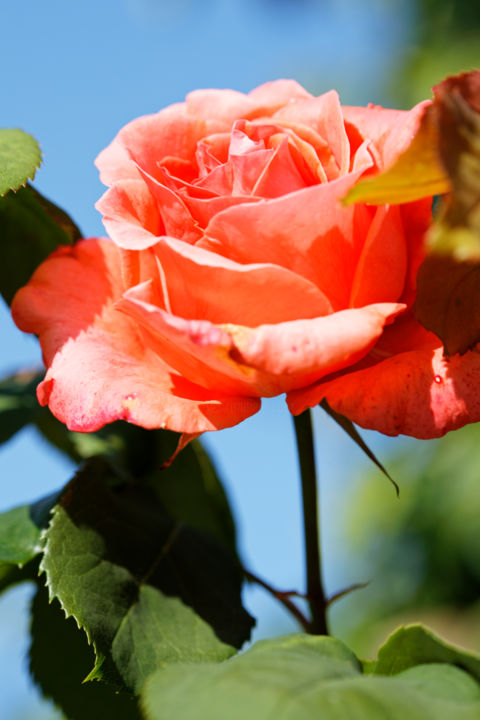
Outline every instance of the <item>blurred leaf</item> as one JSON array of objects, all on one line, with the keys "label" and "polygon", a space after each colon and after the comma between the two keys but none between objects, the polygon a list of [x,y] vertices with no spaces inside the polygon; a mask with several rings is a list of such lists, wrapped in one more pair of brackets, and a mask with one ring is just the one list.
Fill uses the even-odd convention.
[{"label": "blurred leaf", "polygon": [[18,565],[23,565],[35,557],[42,550],[41,539],[42,530],[47,526],[50,512],[58,499],[59,493],[57,492],[30,505],[24,505],[0,514],[0,562]]},{"label": "blurred leaf", "polygon": [[480,83],[480,70],[446,80],[435,88],[435,99],[439,130],[439,151],[452,183],[453,193],[446,201],[444,209],[430,234],[430,253],[419,270],[415,315],[424,327],[433,332],[443,341],[446,354],[464,353],[480,341]]},{"label": "blurred leaf", "polygon": [[450,190],[450,183],[446,172],[439,158],[438,146],[439,142],[438,131],[435,119],[435,110],[430,105],[423,114],[419,128],[408,148],[399,156],[392,166],[374,177],[368,177],[358,182],[349,192],[344,200],[345,204],[360,202],[371,204],[405,203],[431,196],[442,194]]},{"label": "blurred leaf", "polygon": [[394,675],[413,666],[429,663],[445,663],[459,667],[471,674],[476,680],[480,682],[480,656],[468,652],[448,644],[439,638],[426,628],[420,625],[414,625],[400,628],[391,635],[383,646],[379,649],[377,662],[375,668],[375,673],[382,675]]},{"label": "blurred leaf", "polygon": [[475,720],[480,714],[480,688],[473,678],[463,671],[449,665],[436,665],[415,667],[393,678],[363,675],[360,663],[346,646],[335,638],[300,635],[259,642],[246,652],[223,663],[196,665],[176,665],[157,671],[147,681],[142,697],[147,720],[160,720],[169,717],[178,717],[184,720],[229,720],[274,718],[280,720],[342,720],[349,717],[358,720],[449,720]]},{"label": "blurred leaf", "polygon": [[26,184],[29,179],[33,179],[36,171],[41,163],[41,153],[39,145],[32,136],[19,129],[0,129],[0,197],[4,195],[11,190],[17,190]]},{"label": "blurred leaf", "polygon": [[38,562],[36,559],[21,567],[7,563],[0,562],[0,594],[11,587],[22,582],[35,580],[38,574]]},{"label": "blurred leaf", "polygon": [[319,404],[324,410],[349,436],[355,443],[367,456],[387,478],[391,482],[395,489],[397,496],[399,495],[399,488],[397,484],[377,458],[360,435],[354,425],[349,419],[333,410],[328,404],[328,403],[325,399]]},{"label": "blurred leaf", "polygon": [[40,409],[35,392],[35,388],[43,376],[33,373],[20,373],[0,380],[0,444],[9,440],[12,436],[26,425],[33,421]]},{"label": "blurred leaf", "polygon": [[241,574],[235,559],[206,535],[169,517],[150,491],[142,485],[132,484],[119,486],[103,461],[90,461],[67,487],[45,535],[46,544],[41,567],[47,574],[47,583],[52,597],[57,597],[66,613],[74,616],[95,646],[97,664],[90,678],[102,677],[118,684],[120,676],[131,689],[139,690],[149,673],[161,665],[179,661],[200,662],[225,659],[249,637],[252,620],[240,604]]},{"label": "blurred leaf", "polygon": [[0,292],[9,305],[17,289],[26,284],[37,267],[48,255],[60,245],[70,244],[81,234],[67,215],[30,186],[26,186],[15,193],[9,193],[0,200],[0,224],[2,239],[0,246]]},{"label": "blurred leaf", "polygon": [[452,641],[471,648],[480,647],[480,524],[479,468],[480,464],[480,424],[473,424],[448,434],[440,440],[430,442],[403,440],[397,454],[390,457],[389,464],[394,475],[402,478],[401,503],[396,502],[392,494],[379,486],[377,472],[367,472],[355,487],[349,499],[348,512],[340,529],[347,544],[349,562],[359,576],[371,578],[370,586],[355,597],[347,598],[336,608],[338,626],[342,626],[349,643],[362,654],[371,654],[380,640],[398,624],[421,619]]},{"label": "blurred leaf", "polygon": [[73,618],[67,620],[56,600],[49,604],[47,589],[39,585],[31,607],[31,644],[29,653],[30,669],[33,678],[45,697],[52,699],[69,720],[93,720],[100,718],[119,720],[140,720],[141,716],[136,701],[125,692],[117,694],[112,687],[100,682],[82,683],[92,666],[94,652],[87,640],[85,633],[77,627]]}]

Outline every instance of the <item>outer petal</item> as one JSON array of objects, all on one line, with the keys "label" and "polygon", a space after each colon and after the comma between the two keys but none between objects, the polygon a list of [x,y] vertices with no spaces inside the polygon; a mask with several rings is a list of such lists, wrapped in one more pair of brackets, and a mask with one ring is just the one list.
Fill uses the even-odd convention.
[{"label": "outer petal", "polygon": [[446,359],[441,348],[433,350],[423,348],[397,355],[366,369],[348,373],[333,380],[318,383],[310,388],[302,389],[289,394],[288,399],[289,408],[293,414],[298,414],[308,407],[312,407],[325,398],[332,408],[363,427],[376,430],[388,435],[404,434],[424,439],[442,436],[449,431],[480,420],[480,346],[475,350]]},{"label": "outer petal", "polygon": [[194,162],[196,143],[205,135],[206,127],[205,123],[200,117],[190,114],[185,103],[178,103],[165,108],[158,113],[137,118],[125,126],[107,148],[100,153],[95,162],[100,172],[100,179],[106,185],[110,185],[120,180],[138,177],[137,164],[155,177],[157,162],[168,156],[173,156],[189,162]]},{"label": "outer petal", "polygon": [[257,104],[269,108],[273,111],[285,104],[300,99],[307,99],[313,96],[297,82],[291,79],[279,79],[279,80],[268,82],[256,88],[249,92],[248,97]]},{"label": "outer petal", "polygon": [[330,301],[335,310],[348,307],[354,271],[371,219],[371,211],[362,205],[343,207],[339,201],[358,178],[359,174],[353,173],[334,182],[313,186],[286,196],[258,203],[229,208],[214,217],[205,230],[205,238],[197,244],[241,263],[271,263],[283,266],[315,283]]},{"label": "outer petal", "polygon": [[236,348],[234,358],[263,373],[272,383],[276,382],[280,392],[308,385],[315,376],[319,378],[354,364],[368,353],[383,332],[385,325],[393,321],[397,315],[405,309],[404,305],[392,303],[382,303],[358,309],[345,310],[322,318],[263,326],[238,333],[231,329]]},{"label": "outer petal", "polygon": [[28,285],[17,293],[12,306],[13,317],[20,328],[39,335],[48,372],[37,393],[41,404],[48,404],[53,413],[72,430],[92,431],[114,420],[123,419],[145,427],[163,427],[180,432],[193,433],[216,429],[236,424],[259,409],[259,401],[253,398],[229,397],[214,391],[208,391],[172,372],[154,352],[143,344],[135,323],[115,308],[115,301],[124,290],[119,250],[110,241],[91,239],[57,251],[39,267]]},{"label": "outer petal", "polygon": [[158,208],[153,197],[140,175],[137,179],[119,181],[102,196],[95,206],[103,215],[103,222],[106,230],[119,247],[131,250],[142,250],[149,247],[157,242],[158,237],[165,233],[165,228]]},{"label": "outer petal", "polygon": [[326,315],[333,311],[328,300],[314,284],[287,269],[276,265],[256,264],[243,265],[198,247],[189,245],[173,238],[162,238],[153,249],[159,262],[163,288],[168,300],[168,306],[171,313],[186,319],[205,319],[216,324],[229,323],[251,327],[269,323],[277,323]]},{"label": "outer petal", "polygon": [[380,169],[384,169],[392,165],[398,155],[407,148],[419,127],[420,121],[426,107],[432,103],[427,100],[418,104],[408,111],[393,110],[371,105],[365,108],[361,107],[343,107],[342,110],[345,121],[355,126],[364,139],[369,139],[373,141],[378,152]]}]

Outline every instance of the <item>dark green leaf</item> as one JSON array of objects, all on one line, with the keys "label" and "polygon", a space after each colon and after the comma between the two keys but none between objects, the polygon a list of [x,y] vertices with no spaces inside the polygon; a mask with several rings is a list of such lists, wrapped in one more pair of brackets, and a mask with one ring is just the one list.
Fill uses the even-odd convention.
[{"label": "dark green leaf", "polygon": [[122,421],[115,422],[94,433],[82,433],[70,432],[45,408],[34,417],[36,426],[48,441],[77,462],[96,456],[105,457],[121,477],[138,479],[148,484],[169,514],[179,522],[186,524],[208,534],[234,554],[236,550],[235,527],[229,503],[212,461],[198,440],[194,440],[181,451],[170,467],[161,470],[162,465],[174,453],[179,435],[163,430],[147,430]]},{"label": "dark green leaf", "polygon": [[436,636],[430,631],[419,624],[400,628],[393,633],[383,647],[379,650],[375,673],[383,675],[392,675],[411,667],[425,663],[447,663],[465,669],[480,682],[480,657],[450,645]]},{"label": "dark green leaf", "polygon": [[194,440],[181,451],[171,466],[161,471],[156,470],[149,477],[151,487],[170,515],[179,522],[195,528],[209,535],[235,555],[236,551],[235,527],[227,497],[210,458],[198,440]]},{"label": "dark green leaf", "polygon": [[147,682],[141,698],[148,720],[162,720],[171,716],[188,720],[243,720],[246,716],[250,720],[347,720],[462,720],[476,720],[480,715],[480,687],[472,677],[459,668],[445,665],[418,666],[392,678],[362,674],[361,666],[351,651],[338,640],[328,637],[315,637],[301,635],[260,642],[248,651],[225,662],[200,665],[173,665],[154,673]]},{"label": "dark green leaf", "polygon": [[0,129],[0,196],[4,195],[11,190],[17,190],[26,184],[29,179],[33,179],[36,171],[41,164],[41,153],[39,145],[32,136],[19,129]]},{"label": "dark green leaf", "polygon": [[11,587],[22,582],[30,581],[34,581],[38,574],[38,560],[36,559],[21,567],[7,563],[0,562],[0,594]]},{"label": "dark green leaf", "polygon": [[85,633],[77,627],[73,618],[66,620],[64,614],[56,600],[49,604],[47,590],[39,585],[32,603],[30,662],[30,670],[34,680],[39,686],[44,696],[52,699],[70,720],[94,720],[102,718],[116,720],[140,720],[141,716],[136,701],[125,692],[117,694],[112,687],[100,682],[82,683],[91,668],[93,660],[93,650],[88,644]]},{"label": "dark green leaf", "polygon": [[139,690],[149,673],[162,664],[183,661],[221,660],[235,652],[231,645],[240,646],[249,636],[252,620],[242,607],[240,598],[241,576],[237,563],[228,552],[203,533],[175,521],[167,515],[148,488],[141,484],[119,485],[103,462],[92,461],[67,486],[47,532],[42,568],[46,573],[51,595],[58,598],[67,615],[73,615],[93,643],[97,654],[97,665],[92,675],[119,682],[119,676],[131,688]]},{"label": "dark green leaf", "polygon": [[365,442],[356,429],[354,425],[349,419],[333,410],[324,398],[320,405],[330,417],[332,417],[357,445],[380,470],[394,486],[397,496],[399,495],[399,487]]},{"label": "dark green leaf", "polygon": [[0,291],[6,302],[10,303],[16,291],[22,286],[26,284],[37,267],[48,255],[60,245],[71,244],[73,238],[79,234],[72,221],[63,219],[66,215],[52,204],[31,187],[27,186],[14,193],[9,193],[0,200],[0,224],[1,232],[0,255]]},{"label": "dark green leaf", "polygon": [[47,526],[50,512],[59,497],[59,493],[57,492],[32,504],[20,506],[0,514],[0,562],[18,565],[24,565],[42,551],[41,536],[43,529]]},{"label": "dark green leaf", "polygon": [[34,373],[20,373],[6,378],[0,382],[0,444],[9,440],[15,433],[34,420],[40,409],[35,393],[35,389],[42,376]]}]

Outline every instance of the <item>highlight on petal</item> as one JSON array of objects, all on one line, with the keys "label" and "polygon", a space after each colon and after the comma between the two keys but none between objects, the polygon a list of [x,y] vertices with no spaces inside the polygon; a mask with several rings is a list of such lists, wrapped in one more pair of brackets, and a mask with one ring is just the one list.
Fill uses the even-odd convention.
[{"label": "highlight on petal", "polygon": [[480,346],[475,350],[446,359],[441,348],[432,349],[426,348],[404,352],[386,359],[370,367],[346,373],[331,380],[326,380],[290,393],[287,399],[290,411],[295,415],[325,399],[332,408],[364,428],[373,429],[391,436],[402,434],[424,439],[440,437],[449,431],[480,420]]},{"label": "highlight on petal", "polygon": [[352,282],[357,261],[371,221],[371,212],[362,205],[348,208],[342,207],[339,200],[360,175],[352,173],[336,181],[310,187],[296,193],[271,200],[229,208],[212,218],[199,245],[241,263],[273,263],[289,269],[314,283],[329,300],[334,310],[348,307]]},{"label": "highlight on petal", "polygon": [[393,303],[382,303],[361,308],[341,311],[325,317],[308,320],[302,320],[274,325],[266,325],[236,334],[234,327],[230,329],[235,345],[234,358],[252,368],[271,377],[272,382],[276,381],[280,392],[310,384],[314,377],[318,378],[354,364],[368,353],[382,333],[385,325],[393,321],[397,315],[405,309],[405,305]]},{"label": "highlight on petal", "polygon": [[156,177],[157,161],[165,157],[172,156],[193,163],[197,142],[204,136],[206,128],[204,121],[199,117],[189,113],[185,103],[177,103],[162,110],[158,113],[137,118],[126,125],[107,148],[100,153],[95,162],[100,172],[100,179],[106,185],[110,185],[121,180],[138,177],[137,165]]},{"label": "highlight on petal", "polygon": [[241,264],[197,246],[190,246],[173,238],[162,238],[153,249],[158,260],[170,312],[187,319],[205,319],[216,324],[229,323],[252,327],[272,323],[323,316],[332,312],[332,306],[324,294],[310,281],[286,268],[271,264]]},{"label": "highlight on petal", "polygon": [[261,402],[256,398],[227,395],[218,391],[208,391],[174,372],[152,349],[144,345],[136,323],[114,306],[124,289],[120,263],[121,253],[113,243],[107,240],[89,239],[55,253],[40,266],[27,286],[17,293],[12,306],[14,319],[20,328],[39,335],[48,371],[37,392],[41,404],[48,404],[53,413],[72,430],[93,431],[114,420],[123,419],[147,428],[162,427],[179,432],[194,433],[217,429],[236,424],[258,410]]}]

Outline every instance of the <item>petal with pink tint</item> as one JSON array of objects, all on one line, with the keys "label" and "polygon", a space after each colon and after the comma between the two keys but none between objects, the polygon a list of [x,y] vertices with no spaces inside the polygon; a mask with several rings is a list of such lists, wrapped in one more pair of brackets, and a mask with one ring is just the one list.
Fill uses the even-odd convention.
[{"label": "petal with pink tint", "polygon": [[155,303],[155,289],[150,281],[129,290],[117,301],[116,308],[130,318],[142,334],[143,344],[151,349],[182,377],[222,395],[262,395],[261,390],[256,390],[258,383],[257,373],[233,360],[230,355],[233,347],[232,337],[229,331],[206,320],[189,320],[174,315],[159,308]]},{"label": "petal with pink tint", "polygon": [[213,217],[205,231],[205,237],[197,244],[241,263],[268,263],[277,264],[301,275],[317,285],[330,302],[334,310],[348,307],[355,266],[371,220],[371,211],[363,205],[342,206],[340,200],[359,177],[353,173],[334,182],[309,187],[276,199],[229,208]]},{"label": "petal with pink tint", "polygon": [[248,93],[248,98],[254,101],[256,104],[268,109],[272,112],[283,105],[303,99],[308,99],[313,96],[307,91],[297,82],[291,79],[282,79],[274,81],[268,82],[254,89]]},{"label": "petal with pink tint", "polygon": [[262,326],[236,334],[235,328],[230,329],[235,345],[235,359],[262,373],[279,393],[310,384],[314,377],[318,378],[354,364],[368,353],[383,331],[385,325],[391,322],[406,308],[403,304],[383,303],[358,309],[345,310],[325,317]]},{"label": "petal with pink tint", "polygon": [[26,332],[38,333],[48,371],[38,390],[39,401],[48,404],[53,413],[72,430],[93,431],[112,421],[123,419],[147,428],[163,427],[180,432],[195,433],[234,425],[258,410],[260,402],[254,398],[222,396],[220,392],[208,391],[172,372],[154,352],[143,344],[135,323],[115,308],[114,302],[124,289],[118,248],[108,240],[84,240],[74,246],[59,249],[38,268],[28,285],[18,292],[12,305],[12,312],[17,325]]},{"label": "petal with pink tint", "polygon": [[368,368],[346,374],[330,381],[321,382],[310,387],[292,392],[288,398],[289,408],[293,414],[298,414],[308,407],[312,407],[325,398],[333,409],[364,428],[373,429],[388,435],[404,434],[423,439],[439,437],[466,424],[480,420],[480,353],[478,348],[463,355],[456,355],[448,359],[444,357],[442,348],[433,349],[423,348],[396,355]]},{"label": "petal with pink tint", "polygon": [[263,111],[259,104],[246,95],[237,91],[225,89],[206,89],[202,90],[196,90],[188,94],[186,98],[186,105],[188,112],[192,117],[201,119],[205,126],[204,136],[216,133],[230,132],[233,123],[239,119],[248,119],[256,117]]},{"label": "petal with pink tint", "polygon": [[170,183],[168,176],[162,174],[160,181],[141,170],[142,177],[152,196],[156,202],[163,224],[165,230],[164,234],[179,238],[188,243],[193,243],[200,238],[202,234],[201,230],[198,226],[178,192],[168,186]]},{"label": "petal with pink tint", "polygon": [[214,216],[223,211],[231,207],[247,203],[252,203],[260,201],[260,198],[249,196],[234,196],[230,195],[222,196],[214,196],[210,198],[203,198],[193,197],[189,194],[182,195],[182,200],[188,209],[195,221],[201,228],[205,229]]},{"label": "petal with pink tint", "polygon": [[339,174],[344,175],[348,172],[350,164],[350,147],[344,124],[343,116],[338,94],[332,90],[318,97],[297,101],[284,106],[274,115],[274,120],[285,121],[305,125],[311,128],[326,141],[331,149],[336,162]]},{"label": "petal with pink tint", "polygon": [[109,235],[119,247],[134,250],[141,250],[155,244],[159,236],[165,233],[165,229],[157,205],[144,181],[140,178],[135,180],[126,180],[117,182],[114,186],[106,191],[95,206],[103,215],[103,223]]},{"label": "petal with pink tint", "polygon": [[419,127],[421,118],[425,110],[432,102],[427,100],[418,104],[408,111],[386,109],[377,106],[361,107],[342,107],[343,114],[346,121],[353,124],[361,134],[363,138],[373,140],[379,154],[381,170],[391,166],[400,153],[408,147]]},{"label": "petal with pink tint", "polygon": [[277,265],[255,264],[240,264],[196,246],[192,247],[172,238],[164,238],[159,241],[154,250],[160,266],[170,310],[173,314],[188,319],[205,319],[216,324],[229,323],[250,327],[299,319],[312,318],[329,314],[333,312],[330,303],[317,287],[303,277]]},{"label": "petal with pink tint", "polygon": [[156,178],[157,163],[166,157],[174,156],[188,162],[194,162],[196,144],[205,135],[206,127],[202,119],[189,113],[185,103],[177,103],[166,108],[155,114],[144,116],[134,120],[126,125],[107,148],[100,153],[95,162],[100,172],[100,179],[107,186],[124,179],[138,177],[135,163]]},{"label": "petal with pink tint", "polygon": [[395,302],[400,298],[404,287],[408,259],[403,226],[399,209],[395,206],[379,206],[373,218],[357,265],[353,282],[350,303],[350,307],[358,307],[379,302]]},{"label": "petal with pink tint", "polygon": [[[271,138],[270,143],[276,144],[276,148],[258,177],[253,189],[253,194],[260,197],[273,198],[288,194],[296,191],[305,188],[306,184],[293,159],[288,138],[284,136],[276,136],[276,138]],[[274,142],[278,139],[278,144]]]}]

